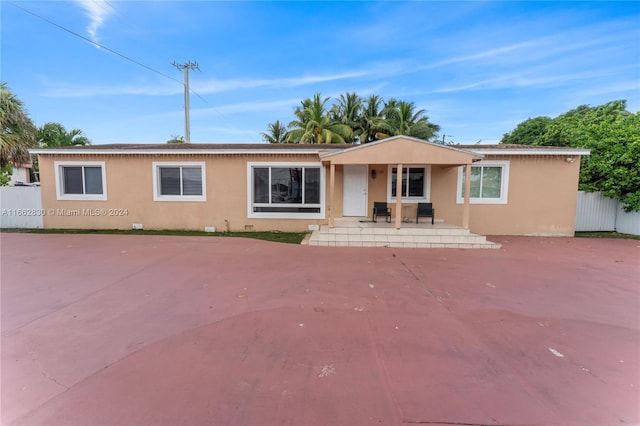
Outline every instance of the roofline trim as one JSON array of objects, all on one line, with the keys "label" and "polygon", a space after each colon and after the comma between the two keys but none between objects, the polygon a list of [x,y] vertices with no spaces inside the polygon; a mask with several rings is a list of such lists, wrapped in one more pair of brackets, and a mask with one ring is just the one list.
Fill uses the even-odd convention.
[{"label": "roofline trim", "polygon": [[76,149],[71,150],[55,149],[33,149],[28,151],[32,154],[53,154],[76,155],[111,154],[130,155],[148,155],[152,154],[169,155],[183,154],[190,155],[206,154],[211,155],[236,154],[267,154],[271,153],[280,154],[319,154],[323,149],[302,149],[292,150],[284,149],[280,150],[276,149],[266,150],[248,150],[226,149],[217,150],[215,149],[198,149],[180,150],[174,149],[170,150],[136,149],[90,149],[86,150]]},{"label": "roofline trim", "polygon": [[590,155],[591,151],[588,149],[561,149],[563,150],[555,149],[534,148],[536,149],[486,149],[470,150],[473,152],[481,153],[487,155]]},{"label": "roofline trim", "polygon": [[490,155],[590,155],[592,150],[575,148],[557,149],[546,149],[542,147],[515,149],[496,149],[468,148],[462,149],[433,143],[410,137],[398,136],[348,148],[336,148],[328,150],[323,148],[295,149],[271,149],[267,150],[257,149],[173,149],[169,150],[161,149],[48,149],[29,149],[30,154],[57,155],[100,155],[104,154],[123,155],[214,155],[272,154],[318,154],[322,159],[386,142],[398,138],[403,138],[456,151],[470,155],[482,157]]}]

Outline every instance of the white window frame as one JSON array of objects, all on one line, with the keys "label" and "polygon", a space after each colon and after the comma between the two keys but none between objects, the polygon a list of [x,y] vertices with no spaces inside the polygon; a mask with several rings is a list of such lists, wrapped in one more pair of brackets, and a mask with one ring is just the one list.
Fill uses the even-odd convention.
[{"label": "white window frame", "polygon": [[[472,164],[471,167],[502,167],[501,194],[501,198],[492,198],[470,197],[470,204],[508,204],[508,198],[509,180],[510,162],[507,160],[500,161],[496,160],[489,160],[487,161],[480,161]],[[464,204],[464,198],[462,195],[462,190],[464,183],[463,174],[464,170],[464,166],[458,167],[457,187],[456,192],[457,204]]]},{"label": "white window frame", "polygon": [[[247,214],[248,218],[291,219],[325,219],[325,206],[326,202],[325,197],[326,193],[325,184],[325,169],[321,162],[247,162]],[[299,205],[301,206],[320,207],[320,213],[304,213],[282,212],[253,212],[253,194],[254,188],[253,175],[253,169],[256,168],[268,168],[320,168],[320,204]]]},{"label": "white window frame", "polygon": [[[404,203],[430,202],[431,174],[431,169],[430,165],[403,165],[403,169],[418,168],[423,168],[425,174],[423,196],[421,197],[416,197],[402,196],[401,202]],[[392,171],[397,165],[388,164],[387,179],[387,202],[396,202],[396,197],[392,197],[392,183],[393,175]]]},{"label": "white window frame", "polygon": [[[107,200],[107,193],[106,170],[105,161],[55,161],[54,165],[56,188],[56,196],[57,200],[103,201]],[[83,167],[83,192],[85,187],[84,172],[84,167],[97,167],[101,167],[102,186],[103,194],[68,194],[64,193],[64,183],[62,169],[65,167]]]},{"label": "white window frame", "polygon": [[[207,202],[206,193],[206,162],[173,162],[152,162],[153,178],[153,191],[154,201],[183,202]],[[161,183],[159,169],[165,167],[170,167],[175,168],[180,167],[193,167],[197,166],[201,168],[202,195],[162,195],[160,189]]]}]

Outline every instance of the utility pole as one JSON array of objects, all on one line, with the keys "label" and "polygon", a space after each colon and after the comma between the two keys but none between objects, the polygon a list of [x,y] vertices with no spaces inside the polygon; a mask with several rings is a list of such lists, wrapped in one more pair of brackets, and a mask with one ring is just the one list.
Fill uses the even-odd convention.
[{"label": "utility pole", "polygon": [[189,106],[189,70],[199,70],[198,62],[189,62],[182,64],[176,63],[175,61],[171,64],[179,69],[182,69],[184,73],[184,97],[185,119],[185,143],[190,143],[190,129]]}]

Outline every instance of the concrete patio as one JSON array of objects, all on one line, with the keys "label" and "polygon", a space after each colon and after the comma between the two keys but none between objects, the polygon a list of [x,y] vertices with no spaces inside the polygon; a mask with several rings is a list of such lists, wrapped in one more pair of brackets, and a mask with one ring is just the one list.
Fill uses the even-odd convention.
[{"label": "concrete patio", "polygon": [[312,233],[305,243],[309,245],[320,246],[377,247],[412,248],[431,248],[494,249],[501,248],[500,244],[488,241],[485,236],[472,233],[468,230],[436,219],[433,225],[429,219],[423,219],[417,224],[412,220],[405,219],[400,229],[396,228],[394,222],[388,223],[382,218],[375,222],[367,218],[339,218],[334,220],[334,228],[324,225]]}]

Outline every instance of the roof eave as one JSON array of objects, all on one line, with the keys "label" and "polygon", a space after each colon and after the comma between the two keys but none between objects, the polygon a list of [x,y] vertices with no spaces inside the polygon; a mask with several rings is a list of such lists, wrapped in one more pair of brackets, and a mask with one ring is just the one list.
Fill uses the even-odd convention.
[{"label": "roof eave", "polygon": [[584,149],[570,148],[568,149],[537,149],[485,149],[471,150],[471,151],[479,154],[492,155],[528,155],[532,156],[541,155],[582,155],[590,155],[590,149]]},{"label": "roof eave", "polygon": [[226,155],[253,154],[317,154],[323,150],[319,149],[303,149],[289,150],[285,149],[279,150],[275,149],[267,150],[224,149],[219,150],[211,149],[206,149],[198,150],[194,149],[184,150],[178,150],[174,149],[170,150],[138,149],[133,150],[123,149],[87,149],[89,150],[73,149],[66,150],[58,149],[34,149],[28,151],[32,154],[53,155],[101,155],[105,154],[118,155],[148,155],[152,154],[163,155]]}]

